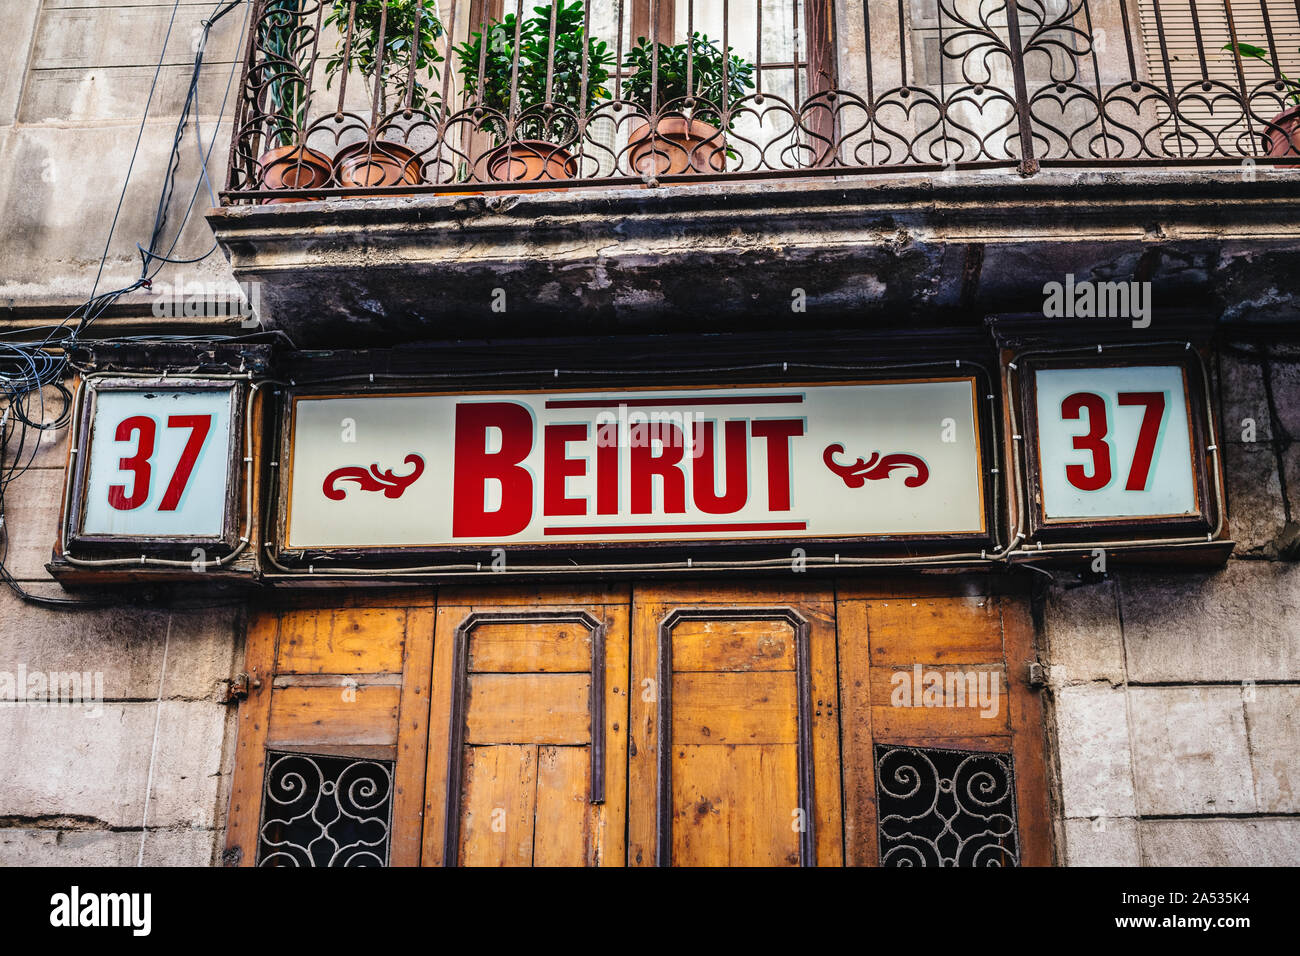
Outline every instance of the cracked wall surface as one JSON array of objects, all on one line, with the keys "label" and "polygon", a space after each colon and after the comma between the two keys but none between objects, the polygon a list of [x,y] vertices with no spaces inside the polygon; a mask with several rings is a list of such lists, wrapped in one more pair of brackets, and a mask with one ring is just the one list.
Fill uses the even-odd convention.
[{"label": "cracked wall surface", "polygon": [[[28,605],[0,587],[0,675],[89,674],[102,699],[74,706],[0,706],[0,864],[209,864],[223,832],[232,755],[234,711],[217,702],[219,690],[242,657],[243,608],[207,599],[188,611],[145,603],[62,611]],[[89,296],[129,165],[173,6],[132,0],[31,0],[0,4],[0,168],[0,329],[59,321]],[[98,291],[122,287],[140,274],[136,243],[148,241],[174,130],[191,72],[196,28],[213,3],[186,0],[180,4]],[[66,597],[44,571],[54,540],[68,441],[67,428],[44,434],[28,471],[5,491],[6,567],[28,591]],[[208,45],[198,113],[206,144],[240,40],[240,15],[219,22]],[[192,125],[181,158],[168,222],[180,226],[199,170]],[[197,257],[213,244],[202,214],[210,203],[202,190],[172,257]],[[166,268],[163,280],[214,281],[231,277],[225,260],[219,254],[200,264]],[[229,123],[219,134],[208,167],[218,189],[226,157]],[[151,295],[139,292],[125,306],[149,317]],[[47,421],[58,414],[62,401],[53,389],[45,390]],[[112,315],[99,325],[111,335]]]}]

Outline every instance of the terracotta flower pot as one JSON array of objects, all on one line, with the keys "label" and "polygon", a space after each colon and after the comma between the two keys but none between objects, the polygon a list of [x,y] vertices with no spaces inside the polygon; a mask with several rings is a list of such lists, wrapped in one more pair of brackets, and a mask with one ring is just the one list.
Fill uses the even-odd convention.
[{"label": "terracotta flower pot", "polygon": [[[1300,105],[1281,112],[1271,120],[1272,127],[1268,128],[1265,133],[1266,148],[1268,157],[1300,157]],[[1300,168],[1300,164],[1282,166],[1278,168]]]},{"label": "terracotta flower pot", "polygon": [[[259,158],[259,189],[307,189],[325,187],[330,183],[332,176],[332,166],[328,156],[304,146],[290,145],[269,150]],[[274,198],[265,200],[265,204],[293,203],[311,201],[311,198]]]},{"label": "terracotta flower pot", "polygon": [[632,170],[641,175],[654,175],[715,174],[726,170],[726,146],[724,138],[716,127],[699,120],[676,117],[665,117],[657,122],[652,135],[651,125],[643,123],[631,129],[628,148]]},{"label": "terracotta flower pot", "polygon": [[523,140],[500,146],[489,155],[487,161],[487,176],[495,182],[530,182],[574,179],[579,171],[577,161],[564,149],[542,140]]},{"label": "terracotta flower pot", "polygon": [[404,145],[382,140],[356,142],[341,149],[334,160],[334,177],[339,186],[350,188],[371,188],[419,184],[422,180],[423,163],[415,151]]}]

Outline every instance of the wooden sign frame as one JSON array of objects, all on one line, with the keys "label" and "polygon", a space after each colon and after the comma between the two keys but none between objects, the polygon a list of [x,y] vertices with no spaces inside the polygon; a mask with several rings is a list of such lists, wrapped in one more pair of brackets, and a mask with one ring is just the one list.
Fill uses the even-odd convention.
[{"label": "wooden sign frame", "polygon": [[[188,554],[189,549],[200,547],[227,553],[236,547],[240,524],[239,492],[241,487],[239,464],[243,456],[245,429],[245,386],[239,381],[221,379],[136,377],[91,379],[83,385],[84,392],[75,429],[76,442],[65,524],[65,549],[86,548],[110,557],[117,556]],[[222,513],[222,531],[215,535],[134,535],[91,533],[84,530],[90,467],[90,450],[94,432],[98,395],[109,392],[152,392],[226,392],[229,402],[226,466],[227,478]]]},{"label": "wooden sign frame", "polygon": [[[1212,493],[1210,449],[1214,442],[1203,398],[1207,393],[1201,366],[1185,353],[1152,351],[1133,356],[1069,357],[1038,354],[1014,360],[1011,366],[1015,372],[1011,394],[1006,397],[1017,404],[1021,429],[1022,479],[1028,506],[1026,540],[1046,542],[1091,541],[1102,539],[1181,537],[1197,534],[1210,535],[1218,517],[1218,505]],[[1184,389],[1183,397],[1189,430],[1187,450],[1191,464],[1196,510],[1188,514],[1068,518],[1048,518],[1045,512],[1042,474],[1041,429],[1038,419],[1037,376],[1042,371],[1069,369],[1110,369],[1156,366],[1180,368]]]}]

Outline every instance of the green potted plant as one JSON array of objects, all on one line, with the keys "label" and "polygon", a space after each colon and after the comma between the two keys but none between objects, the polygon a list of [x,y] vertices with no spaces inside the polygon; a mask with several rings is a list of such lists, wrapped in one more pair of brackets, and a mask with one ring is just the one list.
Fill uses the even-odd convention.
[{"label": "green potted plant", "polygon": [[[1264,135],[1265,153],[1270,157],[1300,157],[1300,88],[1278,69],[1277,73],[1284,85],[1283,102],[1289,105],[1269,121],[1269,128]],[[1240,56],[1259,60],[1273,70],[1274,66],[1266,50],[1253,44],[1228,42],[1222,49],[1236,53]],[[1284,168],[1298,168],[1293,165]]]},{"label": "green potted plant", "polygon": [[[483,116],[478,125],[498,144],[485,161],[486,176],[494,181],[509,182],[571,179],[577,175],[579,165],[567,148],[579,134],[579,116],[612,96],[605,86],[614,59],[605,42],[586,35],[582,0],[569,4],[561,0],[555,9],[555,43],[551,49],[552,4],[533,8],[534,16],[519,23],[513,13],[475,33],[457,49],[466,102],[481,104]],[[587,71],[584,98],[583,61],[585,50]],[[550,101],[547,97],[548,71],[550,76]]]},{"label": "green potted plant", "polygon": [[382,135],[390,125],[390,111],[406,110],[408,91],[412,110],[426,112],[437,107],[440,96],[435,86],[440,77],[438,65],[444,59],[435,43],[445,33],[432,0],[390,0],[380,0],[334,0],[324,24],[339,30],[339,45],[326,64],[327,88],[331,86],[336,75],[354,70],[363,77],[378,108],[366,139],[342,148],[334,159],[334,176],[339,185],[347,187],[378,187],[421,182],[423,161],[407,144],[382,139]]},{"label": "green potted plant", "polygon": [[[623,67],[631,73],[622,83],[622,98],[642,111],[647,119],[630,129],[628,151],[631,168],[641,175],[653,175],[722,172],[728,159],[736,155],[726,144],[725,134],[721,127],[725,99],[728,109],[753,86],[754,66],[727,48],[726,54],[706,36],[695,31],[689,41],[672,46],[655,44],[642,36],[629,52]],[[734,131],[734,118],[728,117],[725,133]]]},{"label": "green potted plant", "polygon": [[[256,45],[263,55],[256,67],[263,92],[259,107],[267,149],[257,158],[258,187],[272,190],[326,187],[333,175],[330,157],[302,143],[309,89],[303,62],[310,49],[311,33],[304,25],[301,18],[303,0],[270,0],[257,25]],[[268,204],[302,202],[306,199],[267,199]]]}]

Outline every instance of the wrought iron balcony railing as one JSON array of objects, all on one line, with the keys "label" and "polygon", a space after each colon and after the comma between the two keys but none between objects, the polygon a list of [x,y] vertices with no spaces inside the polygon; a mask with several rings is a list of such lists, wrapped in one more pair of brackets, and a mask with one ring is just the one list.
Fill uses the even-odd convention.
[{"label": "wrought iron balcony railing", "polygon": [[283,202],[331,196],[401,195],[1006,166],[1030,175],[1044,165],[1300,165],[1300,53],[1300,0],[589,0],[539,4],[506,0],[255,0],[224,200],[230,203]]}]

